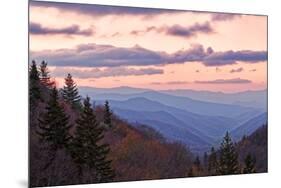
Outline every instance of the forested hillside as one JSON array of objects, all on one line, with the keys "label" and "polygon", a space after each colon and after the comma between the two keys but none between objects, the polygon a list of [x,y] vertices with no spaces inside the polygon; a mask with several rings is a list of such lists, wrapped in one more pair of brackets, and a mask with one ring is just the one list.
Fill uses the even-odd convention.
[{"label": "forested hillside", "polygon": [[[29,75],[29,115],[30,125],[29,129],[30,143],[30,183],[32,187],[93,183],[101,183],[117,181],[126,181],[171,178],[218,175],[263,172],[267,172],[267,125],[263,127],[236,143],[231,140],[231,135],[227,132],[222,140],[220,147],[212,148],[202,156],[192,152],[187,144],[169,140],[152,128],[143,124],[133,125],[115,114],[110,106],[110,102],[106,101],[102,104],[94,105],[89,97],[81,97],[77,86],[71,74],[66,74],[64,87],[58,88],[51,78],[48,70],[47,63],[43,61],[39,66],[33,61],[30,66]],[[190,139],[187,134],[186,139]]]},{"label": "forested hillside", "polygon": [[247,155],[251,155],[255,161],[256,165],[255,166],[256,172],[267,172],[268,158],[268,129],[267,124],[266,124],[257,129],[256,131],[249,136],[246,136],[241,139],[241,141],[239,141],[237,145],[237,149],[240,154],[240,161],[241,161],[247,157]]}]

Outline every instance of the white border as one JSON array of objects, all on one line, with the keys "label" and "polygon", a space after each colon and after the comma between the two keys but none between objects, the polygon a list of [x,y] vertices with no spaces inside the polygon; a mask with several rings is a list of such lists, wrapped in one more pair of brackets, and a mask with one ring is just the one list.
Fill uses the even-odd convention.
[{"label": "white border", "polygon": [[[197,178],[191,178],[167,180],[143,181],[138,182],[75,186],[72,187],[95,187],[106,188],[110,187],[121,188],[128,188],[134,186],[135,188],[152,187],[162,187],[166,188],[175,187],[194,187],[198,188],[213,187],[217,188],[224,187],[234,188],[241,187],[278,187],[281,167],[280,164],[281,159],[280,152],[281,123],[280,119],[281,115],[280,108],[281,87],[280,68],[281,63],[280,56],[281,49],[279,44],[281,32],[280,25],[280,6],[276,0],[169,0],[119,0],[117,3],[116,0],[64,0],[69,2],[116,5],[178,9],[225,12],[269,15],[269,108],[269,174],[246,175]],[[0,71],[1,81],[1,96],[0,151],[0,187],[27,187],[27,85],[27,60],[28,56],[27,41],[27,33],[28,29],[27,24],[28,17],[27,12],[28,8],[27,4],[27,0],[8,0],[2,2],[0,11],[1,35]]]}]

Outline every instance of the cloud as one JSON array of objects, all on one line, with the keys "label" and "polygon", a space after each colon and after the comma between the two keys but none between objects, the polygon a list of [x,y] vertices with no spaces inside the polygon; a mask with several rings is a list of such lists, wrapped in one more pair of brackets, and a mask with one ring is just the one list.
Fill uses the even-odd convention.
[{"label": "cloud", "polygon": [[241,15],[235,14],[219,13],[212,13],[211,16],[211,20],[214,21],[229,21],[239,17],[241,17]]},{"label": "cloud", "polygon": [[137,45],[131,48],[116,47],[109,45],[86,44],[80,45],[73,49],[47,50],[38,52],[31,52],[31,59],[47,59],[50,65],[59,66],[66,66],[89,67],[115,67],[129,65],[134,65],[138,66],[163,64],[167,61],[168,57],[167,53],[161,52],[157,52],[145,49]]},{"label": "cloud", "polygon": [[238,60],[239,61],[250,63],[255,63],[268,60],[267,59],[267,52],[265,51],[255,51],[247,50],[235,51],[229,50],[231,51],[219,52],[214,52],[204,58],[203,63],[204,65],[209,66],[216,66],[227,65],[236,64]]},{"label": "cloud", "polygon": [[241,67],[236,69],[232,69],[231,68],[230,73],[235,73],[242,72],[244,69]]},{"label": "cloud", "polygon": [[146,33],[151,32],[164,33],[167,35],[178,37],[182,37],[187,38],[195,37],[199,34],[207,34],[214,33],[214,30],[209,23],[210,22],[206,22],[202,24],[196,23],[193,25],[187,27],[176,24],[177,25],[167,26],[163,26],[159,27],[151,26],[143,30],[134,30],[130,32],[130,34],[136,36],[143,35]]},{"label": "cloud", "polygon": [[60,67],[56,67],[52,72],[53,75],[57,77],[65,77],[66,73],[70,73],[74,76],[78,78],[84,79],[93,78],[111,77],[126,76],[130,76],[135,75],[133,76],[147,75],[162,74],[164,73],[162,69],[146,68],[137,69],[131,68],[120,67],[106,68],[103,69],[99,68],[92,68],[84,69],[78,68]]},{"label": "cloud", "polygon": [[88,15],[97,17],[102,16],[115,15],[122,16],[127,15],[148,16],[153,16],[161,14],[169,14],[182,12],[184,11],[165,9],[141,8],[133,7],[117,6],[101,5],[85,4],[71,3],[49,2],[45,2],[31,1],[30,6],[31,4],[31,7],[55,8],[61,10],[59,11],[68,12],[74,12],[78,14]]},{"label": "cloud", "polygon": [[252,69],[248,71],[252,72],[256,72],[258,70],[256,69]]},{"label": "cloud", "polygon": [[144,35],[144,34],[152,31],[157,32],[162,32],[163,30],[163,25],[162,27],[150,26],[145,29],[143,30],[134,30],[130,32],[130,34],[135,36]]},{"label": "cloud", "polygon": [[188,84],[191,82],[183,81],[173,81],[169,82],[152,82],[149,84],[156,85],[179,85]]},{"label": "cloud", "polygon": [[250,80],[238,78],[235,78],[231,79],[218,79],[214,80],[202,81],[194,81],[194,83],[201,84],[245,84],[252,83],[252,81]]},{"label": "cloud", "polygon": [[180,37],[183,37],[188,38],[196,36],[199,34],[205,34],[214,33],[214,31],[209,22],[205,22],[207,23],[201,24],[197,23],[189,27],[185,27],[178,25],[174,25],[171,27],[164,28],[166,34],[169,35]]},{"label": "cloud", "polygon": [[31,59],[38,60],[47,60],[50,65],[56,66],[99,67],[104,67],[133,66],[159,65],[192,62],[198,62],[202,63],[206,66],[221,66],[225,65],[236,64],[237,61],[247,63],[255,63],[265,61],[267,61],[267,51],[252,51],[248,50],[244,51],[233,51],[215,52],[210,46],[206,51],[202,45],[192,45],[190,49],[177,51],[177,52],[169,54],[165,52],[155,51],[143,48],[137,45],[133,47],[129,48],[117,47],[110,45],[83,44],[71,49],[68,49],[33,51],[31,53]]},{"label": "cloud", "polygon": [[59,34],[68,35],[77,35],[90,36],[94,33],[93,32],[91,29],[81,30],[79,26],[77,25],[73,25],[68,27],[60,28],[54,28],[44,27],[40,24],[32,22],[31,21],[29,28],[30,33],[36,35],[55,35]]},{"label": "cloud", "polygon": [[199,73],[200,73],[200,70],[197,70],[194,72]]}]

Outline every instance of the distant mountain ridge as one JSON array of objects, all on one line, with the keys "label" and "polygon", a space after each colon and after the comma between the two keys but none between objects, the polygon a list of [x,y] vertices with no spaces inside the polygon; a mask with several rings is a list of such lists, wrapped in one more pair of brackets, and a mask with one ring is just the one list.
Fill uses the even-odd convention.
[{"label": "distant mountain ridge", "polygon": [[237,129],[232,130],[230,134],[237,140],[241,139],[245,134],[246,136],[251,134],[256,130],[266,124],[267,124],[268,113],[263,113],[243,123],[236,128]]},{"label": "distant mountain ridge", "polygon": [[[175,118],[181,122],[180,124],[190,128],[190,130],[199,136],[206,137],[210,138],[220,136],[224,134],[226,130],[230,130],[234,129],[238,122],[233,119],[220,116],[212,116],[200,115],[193,113],[180,109],[162,104],[145,98],[133,98],[125,101],[121,101],[109,100],[110,105],[113,109],[118,115],[118,110],[122,109],[124,110],[138,112],[164,112],[168,113]],[[122,114],[121,117],[126,117],[130,120],[134,120],[126,114]],[[141,123],[141,119],[145,119],[146,117],[140,114],[138,118]],[[97,104],[102,104],[104,101],[96,101]]]},{"label": "distant mountain ridge", "polygon": [[164,94],[168,94],[173,96],[184,97],[205,102],[210,102],[224,104],[229,104],[256,108],[264,110],[268,109],[267,108],[267,89],[254,91],[250,90],[241,92],[232,93],[228,93],[208,91],[200,91],[188,89],[166,90],[157,90],[159,91],[149,89],[141,88],[136,88],[125,86],[120,87],[112,88],[106,88],[84,87],[80,87],[80,90],[84,93],[91,93],[96,95],[99,94],[120,94],[124,95],[131,94],[137,94],[147,92],[158,92]]},{"label": "distant mountain ridge", "polygon": [[183,90],[162,90],[161,92],[172,95],[189,97],[193,99],[211,102],[221,103],[228,104],[234,104],[249,107],[259,108],[265,110],[267,107],[267,90],[247,91],[240,92],[234,93],[212,92],[210,91],[198,91],[185,89]]},{"label": "distant mountain ridge", "polygon": [[193,151],[200,152],[206,151],[212,145],[217,145],[227,130],[234,135],[235,140],[240,139],[244,134],[248,135],[264,123],[267,117],[263,116],[260,118],[256,118],[267,111],[259,108],[250,107],[246,107],[242,105],[225,104],[221,103],[209,102],[197,100],[187,97],[173,95],[152,90],[126,87],[122,87],[106,89],[100,88],[83,87],[78,89],[83,96],[88,95],[96,105],[103,105],[105,100],[108,100],[110,105],[113,110],[114,114],[136,126],[141,125],[146,125],[156,130],[160,133],[167,139],[171,141],[179,141],[190,147]]},{"label": "distant mountain ridge", "polygon": [[82,94],[91,96],[94,100],[106,100],[106,99],[123,101],[132,98],[136,98],[143,97],[150,100],[154,101],[170,106],[174,107],[194,113],[203,115],[216,116],[234,117],[243,114],[248,113],[255,110],[257,114],[262,112],[262,110],[249,107],[245,107],[237,105],[224,104],[194,100],[187,97],[183,97],[170,95],[164,93],[153,91],[153,90],[140,93],[140,92],[132,94],[109,93],[109,91],[104,93],[99,93],[102,91],[96,92],[95,88],[90,92],[88,88],[86,91],[83,88],[79,90]]}]

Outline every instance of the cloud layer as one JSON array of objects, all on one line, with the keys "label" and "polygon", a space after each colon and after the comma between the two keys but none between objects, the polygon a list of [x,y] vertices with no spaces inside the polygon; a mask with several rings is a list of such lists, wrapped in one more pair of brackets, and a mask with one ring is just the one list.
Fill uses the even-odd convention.
[{"label": "cloud layer", "polygon": [[78,25],[74,25],[67,27],[61,28],[57,28],[43,27],[41,24],[37,23],[31,22],[29,26],[29,31],[31,34],[38,35],[54,35],[58,34],[69,35],[76,35],[91,36],[93,33],[94,32],[90,29],[82,30]]},{"label": "cloud layer", "polygon": [[242,72],[244,69],[241,67],[236,69],[232,69],[231,68],[230,73],[235,73]]},{"label": "cloud layer", "polygon": [[245,84],[252,83],[252,81],[250,80],[238,78],[235,78],[231,79],[218,79],[214,80],[200,81],[196,81],[193,83],[202,84]]},{"label": "cloud layer", "polygon": [[53,75],[57,77],[65,77],[67,73],[71,73],[74,76],[78,78],[84,79],[91,78],[113,77],[124,76],[130,76],[135,75],[133,76],[147,75],[162,74],[165,72],[161,69],[147,68],[136,69],[132,68],[120,67],[107,68],[103,69],[98,68],[82,69],[73,68],[65,67],[56,67],[52,72]]},{"label": "cloud layer", "polygon": [[55,8],[61,10],[59,11],[75,12],[79,14],[85,15],[96,16],[120,15],[118,16],[126,15],[133,15],[148,16],[152,16],[162,14],[167,14],[183,12],[184,11],[176,10],[164,9],[142,8],[133,7],[117,6],[109,6],[103,5],[85,4],[71,3],[49,2],[41,2],[31,1],[31,7]]},{"label": "cloud layer", "polygon": [[198,35],[196,34],[200,34],[202,33],[207,34],[215,32],[209,23],[210,22],[205,22],[207,23],[201,24],[197,23],[189,27],[185,27],[178,25],[174,25],[171,27],[169,27],[165,28],[165,32],[166,34],[175,36],[188,38],[193,37]]},{"label": "cloud layer", "polygon": [[163,26],[159,27],[151,26],[143,30],[134,30],[129,33],[132,35],[138,36],[140,35],[144,35],[145,33],[152,32],[163,33],[167,35],[178,37],[188,38],[195,37],[199,34],[207,34],[214,33],[214,29],[211,26],[209,22],[207,22],[200,24],[201,23],[196,23],[193,25],[186,27],[178,24],[170,26]]},{"label": "cloud layer", "polygon": [[181,85],[188,84],[191,82],[185,81],[173,81],[169,82],[152,82],[149,84],[156,85]]},{"label": "cloud layer", "polygon": [[232,20],[236,18],[237,18],[242,16],[237,14],[223,13],[212,13],[211,16],[211,20],[214,21],[227,21]]},{"label": "cloud layer", "polygon": [[170,54],[163,52],[148,50],[137,45],[131,48],[117,47],[110,45],[84,44],[80,45],[73,49],[45,50],[43,51],[31,52],[31,59],[40,60],[47,60],[50,65],[59,66],[95,67],[105,67],[132,66],[160,65],[169,64],[191,62],[200,62],[207,66],[220,66],[232,64],[236,64],[238,61],[246,63],[255,63],[265,61],[267,61],[267,51],[253,51],[249,50],[239,51],[232,51],[216,52],[210,47],[205,50],[202,45],[193,45],[189,50],[183,50]]}]

